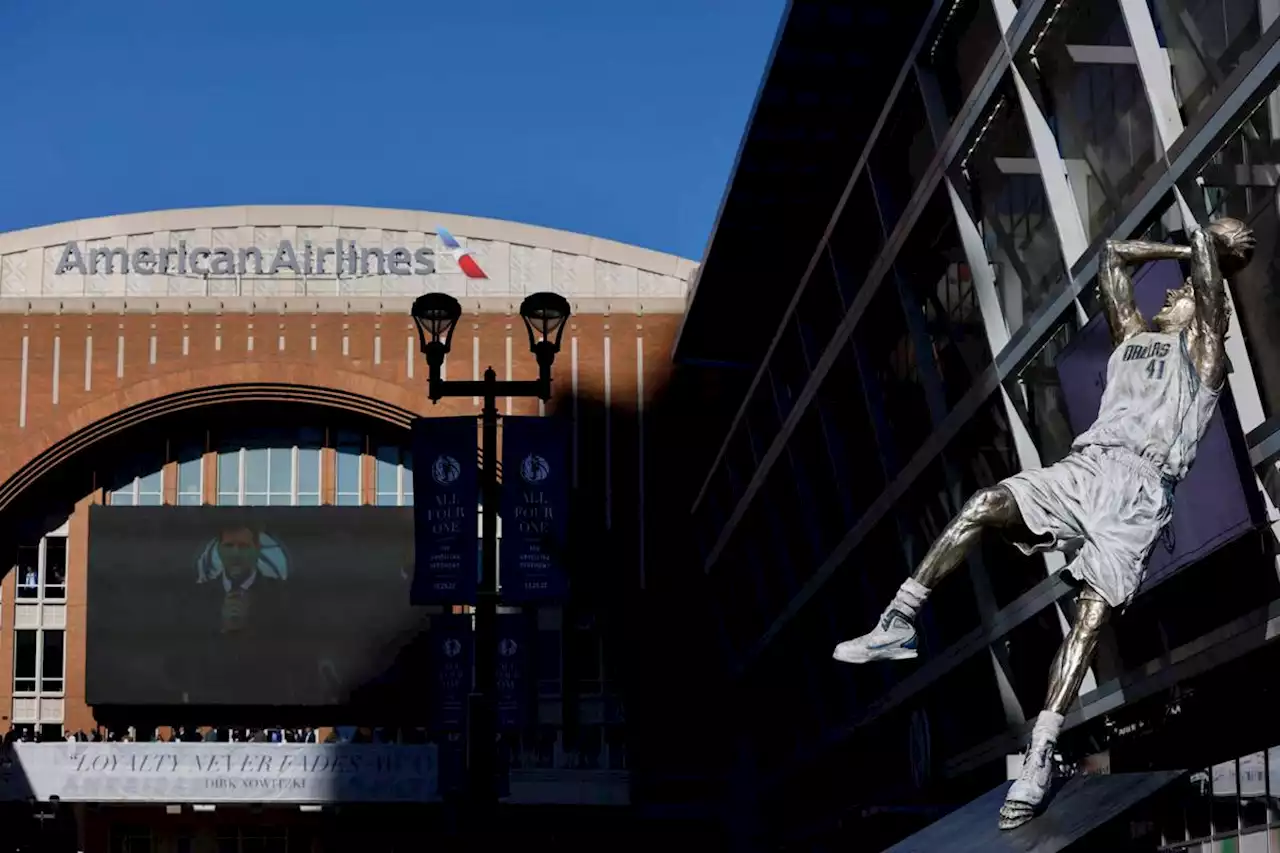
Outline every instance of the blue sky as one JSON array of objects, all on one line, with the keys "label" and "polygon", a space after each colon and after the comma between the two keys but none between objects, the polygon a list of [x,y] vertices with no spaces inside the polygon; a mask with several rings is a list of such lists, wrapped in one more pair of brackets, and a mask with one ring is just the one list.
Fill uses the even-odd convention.
[{"label": "blue sky", "polygon": [[515,220],[588,233],[700,259],[715,217],[786,0],[381,0],[373,3],[272,0],[191,3],[178,0],[0,2],[0,231],[113,213],[222,204],[326,203],[413,208]]}]

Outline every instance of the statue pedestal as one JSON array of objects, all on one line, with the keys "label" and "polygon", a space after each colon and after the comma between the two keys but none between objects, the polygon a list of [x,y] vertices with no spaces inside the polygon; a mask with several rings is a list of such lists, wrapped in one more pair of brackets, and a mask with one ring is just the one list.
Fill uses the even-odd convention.
[{"label": "statue pedestal", "polygon": [[[1158,771],[1154,772],[1082,776],[1072,778],[1057,786],[1044,812],[1026,824],[1013,830],[1003,831],[997,827],[998,813],[1010,784],[1006,782],[944,817],[907,839],[889,848],[883,853],[1057,853],[1071,849],[1087,850],[1096,849],[1088,843],[1072,847],[1184,775],[1186,771]],[[1157,845],[1149,839],[1134,839],[1134,850],[1154,850]],[[1109,845],[1104,848],[1113,853],[1123,853],[1128,849]],[[1132,838],[1127,824],[1121,837]]]}]

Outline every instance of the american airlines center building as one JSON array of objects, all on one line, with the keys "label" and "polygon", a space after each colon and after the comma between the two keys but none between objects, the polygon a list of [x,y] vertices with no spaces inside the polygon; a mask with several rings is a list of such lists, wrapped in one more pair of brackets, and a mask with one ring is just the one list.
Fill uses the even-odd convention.
[{"label": "american airlines center building", "polygon": [[[415,417],[477,414],[479,399],[427,400],[426,371],[409,308],[416,295],[439,290],[460,299],[463,310],[445,366],[446,378],[476,379],[491,365],[500,379],[530,379],[538,374],[518,308],[526,294],[549,290],[567,296],[573,310],[554,369],[553,400],[499,399],[503,415],[560,415],[570,424],[578,520],[599,534],[591,601],[536,609],[537,659],[528,664],[537,695],[526,727],[511,743],[512,796],[522,797],[520,772],[594,774],[590,785],[569,785],[614,803],[627,801],[626,714],[604,626],[643,580],[644,406],[664,381],[695,263],[685,259],[603,239],[516,223],[427,212],[320,206],[177,209],[86,220],[0,234],[0,542],[12,566],[0,586],[0,732],[47,740],[97,733],[165,740],[184,728],[205,738],[271,724],[220,712],[200,721],[161,707],[92,707],[85,687],[92,506],[225,506],[409,506],[414,501],[409,425]],[[321,709],[278,723],[323,742],[335,725],[368,723]],[[164,609],[160,594],[141,583],[131,594]],[[138,536],[137,559],[145,562],[153,542]],[[378,738],[403,738],[405,720]],[[543,802],[565,798],[544,790],[528,795]],[[361,584],[359,565],[350,567],[352,585]]]}]

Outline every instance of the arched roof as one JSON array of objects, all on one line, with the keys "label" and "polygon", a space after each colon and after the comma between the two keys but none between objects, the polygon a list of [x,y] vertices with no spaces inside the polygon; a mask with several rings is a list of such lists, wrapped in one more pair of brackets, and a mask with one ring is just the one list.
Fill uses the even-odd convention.
[{"label": "arched roof", "polygon": [[[284,295],[375,297],[414,295],[429,290],[443,290],[460,298],[516,296],[539,290],[552,290],[573,298],[685,299],[696,263],[687,259],[597,237],[508,221],[433,212],[341,206],[230,206],[169,210],[86,219],[0,233],[0,297],[35,298]],[[284,269],[275,274],[212,275],[143,273],[67,270],[63,264],[68,243],[86,254],[94,249],[120,249],[129,255],[139,250],[224,249],[233,254],[256,246],[268,257],[283,240],[289,240],[301,260],[304,244],[328,248],[340,241],[379,251],[430,249],[436,253],[434,274],[359,274],[338,278],[329,270],[305,277]],[[450,232],[483,268],[484,279],[465,276],[440,231]]]}]

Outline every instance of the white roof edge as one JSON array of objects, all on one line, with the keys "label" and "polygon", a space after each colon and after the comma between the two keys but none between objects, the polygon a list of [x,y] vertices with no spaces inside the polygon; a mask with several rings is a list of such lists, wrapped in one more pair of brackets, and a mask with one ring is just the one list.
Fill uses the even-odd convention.
[{"label": "white roof edge", "polygon": [[89,218],[0,233],[0,255],[72,242],[122,237],[166,231],[254,226],[346,227],[431,232],[443,227],[460,237],[504,242],[586,256],[688,281],[698,263],[686,258],[594,236],[511,221],[437,212],[335,205],[252,205],[172,209]]}]

